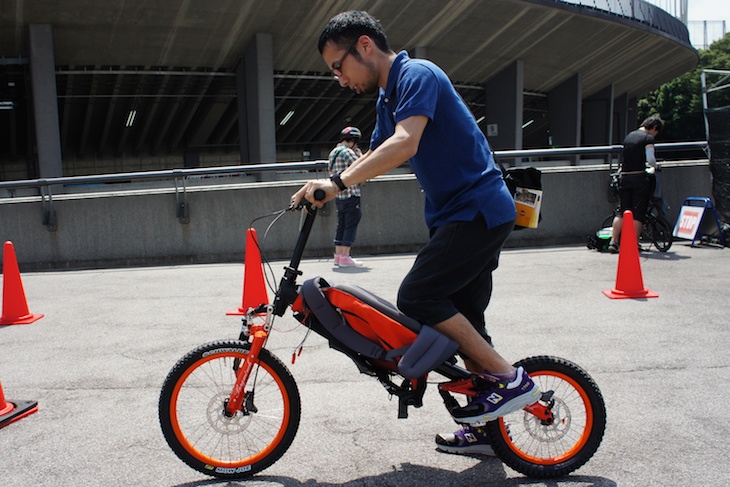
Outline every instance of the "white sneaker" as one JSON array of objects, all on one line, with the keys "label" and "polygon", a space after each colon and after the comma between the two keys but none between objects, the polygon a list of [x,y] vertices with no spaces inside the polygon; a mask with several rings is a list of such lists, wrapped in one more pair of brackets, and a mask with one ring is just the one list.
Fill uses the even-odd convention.
[{"label": "white sneaker", "polygon": [[359,267],[363,265],[362,263],[354,259],[348,255],[341,255],[338,262],[336,259],[336,264],[340,267]]}]

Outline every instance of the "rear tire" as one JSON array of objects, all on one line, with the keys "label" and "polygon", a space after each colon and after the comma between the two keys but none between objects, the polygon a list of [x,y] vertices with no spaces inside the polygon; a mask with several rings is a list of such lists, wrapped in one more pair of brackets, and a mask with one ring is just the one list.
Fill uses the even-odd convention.
[{"label": "rear tire", "polygon": [[551,478],[564,476],[583,466],[596,452],[603,438],[606,422],[606,409],[600,390],[590,376],[579,366],[565,359],[547,356],[539,356],[522,360],[514,365],[523,367],[543,392],[554,391],[552,410],[555,420],[550,426],[533,415],[522,410],[487,423],[485,429],[495,454],[509,467],[529,477],[540,478]]},{"label": "rear tire", "polygon": [[668,221],[663,217],[659,216],[653,221],[652,228],[652,240],[655,247],[661,252],[666,252],[671,248],[673,241],[673,229]]},{"label": "rear tire", "polygon": [[281,361],[263,348],[245,389],[246,399],[240,411],[230,418],[224,414],[225,405],[233,388],[237,366],[249,352],[250,345],[246,342],[229,340],[205,344],[188,353],[173,368],[166,378],[161,391],[159,403],[159,421],[166,441],[178,457],[190,467],[206,475],[226,479],[244,479],[270,466],[284,454],[294,439],[300,420],[300,396],[294,379]]}]

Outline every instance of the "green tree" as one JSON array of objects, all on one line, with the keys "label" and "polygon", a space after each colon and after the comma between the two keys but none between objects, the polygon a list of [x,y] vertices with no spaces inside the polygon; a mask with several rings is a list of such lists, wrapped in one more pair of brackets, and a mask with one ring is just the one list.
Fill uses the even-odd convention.
[{"label": "green tree", "polygon": [[[638,101],[637,110],[638,121],[637,125],[648,116],[655,113],[660,114],[667,124],[662,133],[662,141],[705,140],[702,96],[701,73],[703,69],[724,70],[730,71],[730,33],[725,36],[714,43],[707,49],[699,50],[699,59],[698,66],[693,70],[686,73],[654,90]],[[730,105],[730,88],[709,94],[709,107],[716,108]],[[708,85],[720,80],[723,76],[707,74]],[[725,82],[730,83],[730,78]]]}]

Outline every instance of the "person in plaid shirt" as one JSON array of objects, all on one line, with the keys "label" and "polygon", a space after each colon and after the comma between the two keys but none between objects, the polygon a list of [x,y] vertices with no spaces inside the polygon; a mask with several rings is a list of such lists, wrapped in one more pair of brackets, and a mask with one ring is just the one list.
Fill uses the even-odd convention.
[{"label": "person in plaid shirt", "polygon": [[[362,263],[352,258],[349,253],[356,237],[357,228],[362,216],[360,203],[361,197],[361,190],[359,185],[354,185],[337,194],[335,202],[337,210],[337,227],[334,242],[335,247],[334,264],[339,267],[352,267],[361,266]],[[347,127],[340,132],[341,142],[329,153],[329,169],[330,175],[341,174],[362,154],[358,146],[361,136],[361,131],[355,127]]]}]

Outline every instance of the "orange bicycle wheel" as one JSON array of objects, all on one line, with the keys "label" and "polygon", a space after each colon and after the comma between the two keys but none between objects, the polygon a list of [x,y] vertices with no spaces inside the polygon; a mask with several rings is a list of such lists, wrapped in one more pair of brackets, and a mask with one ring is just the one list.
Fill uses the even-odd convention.
[{"label": "orange bicycle wheel", "polygon": [[159,400],[159,419],[164,436],[170,447],[180,459],[192,468],[207,475],[229,479],[243,479],[270,466],[284,454],[294,439],[300,421],[300,396],[294,379],[281,361],[264,349],[260,353],[257,365],[246,386],[244,404],[231,418],[224,414],[226,404],[235,382],[237,366],[249,351],[249,344],[241,341],[219,341],[204,345],[190,352],[175,365],[164,382]]},{"label": "orange bicycle wheel", "polygon": [[601,392],[591,377],[577,365],[560,357],[540,356],[522,360],[514,365],[523,367],[540,387],[543,394],[541,401],[546,405],[554,417],[553,421],[542,420],[524,410],[513,413],[487,424],[485,428],[495,454],[506,464],[517,471],[531,477],[548,478],[563,476],[581,467],[595,454],[602,440],[606,423],[606,410]]}]

